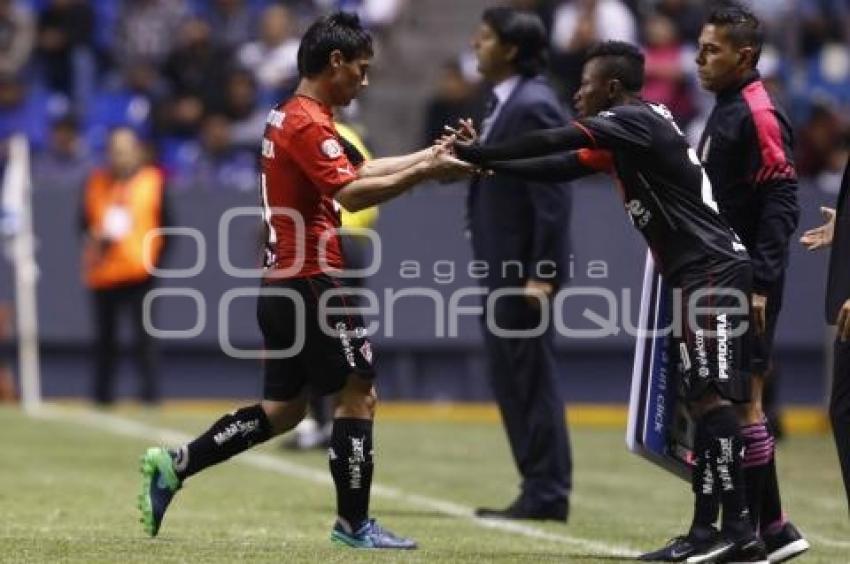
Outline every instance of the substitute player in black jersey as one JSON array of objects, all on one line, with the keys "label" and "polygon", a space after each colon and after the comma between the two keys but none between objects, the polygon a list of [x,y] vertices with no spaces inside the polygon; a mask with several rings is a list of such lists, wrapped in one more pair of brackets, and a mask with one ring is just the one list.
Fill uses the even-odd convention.
[{"label": "substitute player in black jersey", "polygon": [[772,100],[755,69],[763,43],[761,24],[752,13],[738,6],[730,5],[713,10],[702,30],[696,62],[702,87],[716,94],[716,101],[698,147],[698,154],[711,181],[721,214],[742,238],[753,263],[753,293],[751,298],[754,327],[751,350],[752,400],[740,413],[745,446],[744,471],[750,514],[766,545],[771,562],[789,559],[807,551],[809,544],[783,514],[774,459],[774,438],[768,425],[762,403],[765,380],[770,375],[772,348],[778,315],[781,308],[790,237],[798,225],[797,178],[792,156],[793,133],[788,119]]},{"label": "substitute player in black jersey", "polygon": [[[488,169],[543,180],[566,180],[605,170],[615,175],[630,218],[646,239],[666,283],[682,296],[681,326],[673,332],[681,367],[681,383],[696,419],[695,448],[697,459],[692,481],[695,498],[694,520],[689,532],[660,550],[643,556],[644,560],[707,562],[724,561],[767,562],[764,545],[756,535],[749,520],[743,484],[743,445],[734,404],[749,401],[747,345],[748,299],[751,289],[752,268],[745,248],[717,210],[710,183],[698,159],[665,107],[646,103],[638,97],[643,83],[643,55],[632,44],[607,42],[590,51],[575,104],[583,117],[570,126],[531,133],[502,144],[483,146],[466,142],[455,145],[458,157]],[[722,504],[723,513],[720,533],[714,527]]]}]

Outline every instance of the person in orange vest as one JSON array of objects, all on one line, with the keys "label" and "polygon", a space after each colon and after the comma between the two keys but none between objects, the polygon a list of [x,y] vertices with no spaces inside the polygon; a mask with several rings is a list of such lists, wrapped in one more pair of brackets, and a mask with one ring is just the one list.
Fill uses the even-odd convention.
[{"label": "person in orange vest", "polygon": [[83,195],[82,218],[84,233],[82,264],[84,283],[92,292],[96,331],[95,354],[96,364],[92,398],[99,405],[110,405],[114,399],[113,384],[117,347],[116,339],[119,316],[126,315],[131,318],[135,340],[134,348],[141,378],[140,400],[153,405],[158,399],[155,341],[145,329],[143,321],[143,299],[155,281],[151,271],[161,260],[165,238],[148,234],[165,225],[164,178],[159,169],[147,163],[145,148],[135,132],[129,128],[123,127],[113,130],[108,141],[106,167],[95,170],[88,178]]}]

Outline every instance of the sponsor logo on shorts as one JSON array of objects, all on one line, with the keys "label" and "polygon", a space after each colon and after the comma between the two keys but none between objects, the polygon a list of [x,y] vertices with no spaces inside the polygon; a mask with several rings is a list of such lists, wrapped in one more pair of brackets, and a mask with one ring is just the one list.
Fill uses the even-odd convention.
[{"label": "sponsor logo on shorts", "polygon": [[356,364],[353,346],[350,339],[346,325],[342,322],[336,322],[335,328],[338,334],[345,358],[347,362],[352,368],[356,368]]},{"label": "sponsor logo on shorts", "polygon": [[680,358],[682,365],[682,370],[686,371],[690,370],[692,366],[689,353],[686,344],[683,342],[679,343],[680,354]]},{"label": "sponsor logo on shorts", "polygon": [[729,380],[729,356],[728,331],[728,324],[726,314],[721,314],[717,316],[717,332],[718,350],[717,354],[718,360],[718,378],[721,380]]},{"label": "sponsor logo on shorts", "polygon": [[698,368],[697,372],[700,378],[706,378],[710,375],[710,371],[708,367],[708,358],[705,341],[705,337],[702,329],[698,329],[695,334],[695,345]]},{"label": "sponsor logo on shorts", "polygon": [[371,345],[369,341],[365,341],[359,350],[363,358],[371,365],[373,356]]}]

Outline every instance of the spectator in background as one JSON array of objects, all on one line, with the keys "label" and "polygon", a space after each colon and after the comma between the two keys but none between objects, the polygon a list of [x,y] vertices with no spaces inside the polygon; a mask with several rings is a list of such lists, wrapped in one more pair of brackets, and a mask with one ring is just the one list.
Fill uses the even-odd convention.
[{"label": "spectator in background", "polygon": [[[38,46],[37,55],[46,85],[51,90],[61,92],[71,98],[79,90],[91,91],[91,86],[77,85],[77,80],[87,79],[91,82],[94,78],[93,36],[94,14],[87,2],[83,0],[51,0],[47,7],[39,16],[38,31]],[[84,77],[82,72],[78,72],[79,66],[88,64],[89,74]]]},{"label": "spectator in background", "polygon": [[681,41],[690,44],[695,44],[699,36],[704,18],[704,11],[700,2],[692,0],[656,0],[655,11],[659,14],[668,18],[672,21],[677,34]]},{"label": "spectator in background", "polygon": [[518,10],[533,12],[540,17],[547,31],[547,35],[551,35],[553,23],[554,14],[556,6],[559,2],[556,0],[511,0],[510,6]]},{"label": "spectator in background", "polygon": [[553,69],[561,82],[567,100],[572,100],[579,86],[581,71],[587,50],[596,43],[609,40],[618,40],[633,43],[637,42],[637,23],[633,14],[621,0],[575,0],[562,4],[555,10],[551,38],[553,53]]},{"label": "spectator in background", "polygon": [[637,38],[637,23],[633,14],[621,0],[575,0],[561,4],[555,11],[553,19],[552,44],[555,50],[561,52],[571,52],[584,49],[590,44],[610,40],[617,40],[635,43]]},{"label": "spectator in background", "polygon": [[35,84],[28,84],[19,76],[0,73],[0,140],[5,139],[15,133],[22,133],[26,135],[30,143],[35,149],[44,146],[47,135],[49,118],[47,110],[47,94]]},{"label": "spectator in background", "polygon": [[230,119],[222,114],[213,114],[204,119],[200,134],[200,142],[191,142],[191,145],[184,147],[177,164],[172,181],[175,188],[201,190],[217,192],[224,191],[255,191],[257,187],[257,162],[256,151],[237,146],[232,143],[232,131]]},{"label": "spectator in background", "polygon": [[804,80],[793,83],[795,87],[793,103],[793,116],[798,120],[806,119],[813,101],[832,105],[842,112],[850,111],[850,52],[844,43],[827,43],[819,51],[804,61]]},{"label": "spectator in background", "polygon": [[23,71],[30,60],[35,40],[35,24],[31,12],[23,5],[13,0],[0,0],[0,74],[13,75],[18,75]]},{"label": "spectator in background", "polygon": [[238,62],[253,73],[258,84],[266,96],[271,95],[280,96],[281,90],[294,83],[297,78],[297,56],[299,40],[296,34],[294,19],[289,9],[282,5],[277,4],[268,6],[262,13],[259,40],[244,45],[238,52]]},{"label": "spectator in background", "polygon": [[135,339],[133,350],[141,381],[140,397],[143,402],[153,404],[159,399],[155,342],[145,329],[143,322],[143,299],[155,283],[148,266],[159,264],[164,244],[163,237],[155,237],[146,243],[146,237],[150,231],[166,225],[163,184],[163,177],[157,168],[145,163],[145,149],[135,132],[129,128],[117,128],[109,136],[106,168],[94,170],[87,182],[83,196],[81,225],[84,235],[82,266],[85,284],[92,292],[96,332],[93,400],[100,405],[110,405],[114,400],[113,384],[117,352],[117,339],[120,317],[127,316],[131,321]]},{"label": "spectator in background", "polygon": [[227,49],[232,51],[239,46],[252,40],[255,32],[257,19],[253,9],[246,0],[212,0],[208,9],[204,15],[212,30],[212,36],[217,46]]},{"label": "spectator in background", "polygon": [[662,103],[668,107],[680,126],[685,127],[696,114],[695,95],[693,86],[687,69],[692,66],[689,62],[694,54],[679,41],[674,23],[670,18],[660,14],[652,14],[644,22],[645,50],[645,78],[643,96],[649,101]]},{"label": "spectator in background", "polygon": [[36,190],[71,190],[76,191],[82,188],[92,168],[92,159],[80,136],[77,121],[72,117],[68,116],[52,122],[48,144],[44,149],[36,152],[33,158],[33,185]]},{"label": "spectator in background", "polygon": [[122,67],[126,62],[148,61],[158,66],[163,63],[172,49],[178,36],[180,25],[188,14],[187,6],[184,0],[123,0],[116,24],[116,37],[113,43],[115,62]]},{"label": "spectator in background", "polygon": [[477,86],[466,79],[462,71],[459,61],[451,60],[443,64],[434,96],[427,102],[423,143],[430,143],[444,134],[444,125],[456,123],[461,119],[473,117],[477,123],[480,113],[480,109],[483,105]]},{"label": "spectator in background", "polygon": [[809,118],[803,125],[800,132],[800,142],[797,147],[799,172],[801,176],[812,178],[817,186],[826,192],[834,193],[840,183],[840,176],[847,161],[847,140],[848,124],[830,105],[815,103]]},{"label": "spectator in background", "polygon": [[138,60],[136,61],[125,61],[122,67],[122,73],[117,82],[96,93],[88,103],[85,114],[85,136],[90,148],[98,154],[106,145],[109,130],[124,125],[130,126],[138,133],[146,137],[150,136],[154,130],[155,109],[159,108],[166,92],[167,86],[155,66],[150,61]]},{"label": "spectator in background", "polygon": [[797,16],[799,24],[799,39],[802,57],[808,57],[814,54],[826,43],[844,43],[847,38],[847,29],[850,24],[850,8],[845,0],[799,0],[797,6]]},{"label": "spectator in background", "polygon": [[231,144],[244,149],[256,150],[265,127],[267,114],[259,104],[257,87],[253,76],[250,72],[243,70],[235,70],[230,73],[226,81],[225,94],[225,101],[223,112],[231,121],[230,128]]},{"label": "spectator in background", "polygon": [[169,55],[163,67],[163,74],[170,83],[175,99],[194,98],[205,109],[219,107],[223,102],[223,86],[227,76],[231,55],[229,50],[217,46],[213,43],[210,25],[200,18],[192,18],[186,20],[181,24],[177,41],[174,49]]}]

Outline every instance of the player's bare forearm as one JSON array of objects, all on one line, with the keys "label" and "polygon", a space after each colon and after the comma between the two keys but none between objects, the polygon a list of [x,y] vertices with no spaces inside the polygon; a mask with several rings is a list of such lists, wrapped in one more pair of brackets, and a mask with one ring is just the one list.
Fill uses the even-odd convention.
[{"label": "player's bare forearm", "polygon": [[409,154],[398,156],[375,159],[365,162],[360,168],[357,175],[361,178],[379,177],[393,174],[409,168],[427,159],[431,156],[433,148],[427,148]]},{"label": "player's bare forearm", "polygon": [[400,171],[385,175],[366,177],[360,177],[347,185],[337,192],[335,198],[348,212],[356,212],[369,207],[383,203],[403,193],[428,177],[429,168],[424,160]]}]

